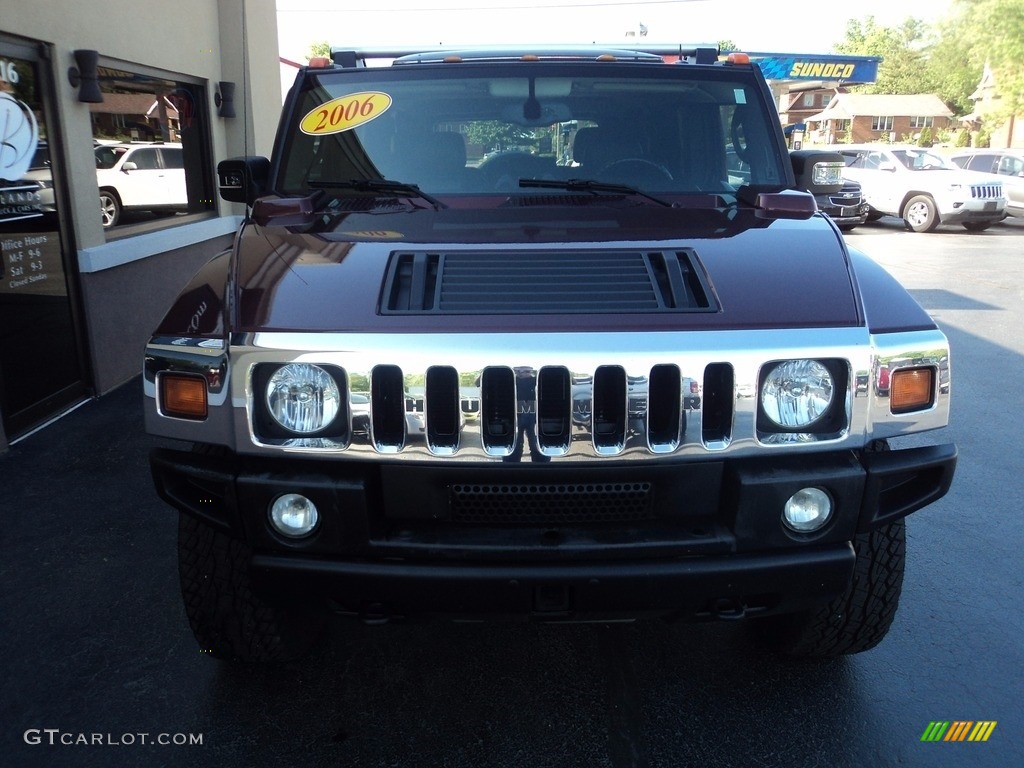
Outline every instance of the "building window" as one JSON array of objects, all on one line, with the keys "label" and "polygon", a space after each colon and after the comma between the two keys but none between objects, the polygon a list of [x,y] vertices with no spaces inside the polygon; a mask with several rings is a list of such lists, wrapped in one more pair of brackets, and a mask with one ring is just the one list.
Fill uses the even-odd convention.
[{"label": "building window", "polygon": [[877,116],[872,118],[872,131],[891,131],[893,128],[893,116]]},{"label": "building window", "polygon": [[834,126],[834,130],[838,132],[844,132],[850,129],[850,119],[836,119],[833,124]]},{"label": "building window", "polygon": [[814,107],[816,103],[816,94],[812,93],[806,93],[803,97],[803,107]]},{"label": "building window", "polygon": [[918,128],[933,127],[933,116],[912,116],[910,119],[910,124],[911,128]]},{"label": "building window", "polygon": [[101,62],[98,72],[104,102],[90,104],[102,222],[108,238],[160,228],[179,223],[189,215],[214,213],[213,182],[210,169],[213,165],[206,89],[203,82],[183,75],[158,75],[136,65],[106,65]]}]

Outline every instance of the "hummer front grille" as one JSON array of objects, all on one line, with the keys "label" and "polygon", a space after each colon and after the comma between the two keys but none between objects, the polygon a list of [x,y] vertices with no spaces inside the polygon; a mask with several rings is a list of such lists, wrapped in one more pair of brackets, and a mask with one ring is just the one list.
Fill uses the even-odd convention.
[{"label": "hummer front grille", "polygon": [[[159,338],[148,345],[146,362],[147,428],[166,437],[223,446],[244,454],[378,461],[483,463],[516,462],[585,463],[692,460],[724,454],[737,457],[769,451],[815,451],[827,442],[834,450],[944,426],[950,398],[945,340],[939,331],[870,335],[864,328],[852,328],[635,333],[365,334],[260,333],[233,337],[231,346],[207,348],[205,339]],[[828,418],[806,433],[779,436],[759,416],[760,376],[775,361],[796,358],[825,359],[836,376],[839,396]],[[266,382],[277,368],[298,361],[323,367],[340,386],[342,408],[326,430],[312,435],[298,435],[275,428],[267,410]],[[923,364],[937,365],[939,387],[933,407],[914,413],[891,414],[888,388],[879,387],[879,371]],[[209,383],[209,417],[202,422],[165,417],[158,401],[157,379],[164,371],[186,371],[203,375]]]}]

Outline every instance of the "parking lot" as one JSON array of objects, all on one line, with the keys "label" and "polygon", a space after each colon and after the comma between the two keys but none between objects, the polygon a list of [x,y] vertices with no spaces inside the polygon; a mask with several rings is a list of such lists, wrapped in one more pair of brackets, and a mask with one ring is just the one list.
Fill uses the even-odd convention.
[{"label": "parking lot", "polygon": [[[909,518],[907,573],[901,606],[889,637],[874,651],[832,662],[803,663],[775,657],[758,645],[752,629],[741,623],[679,625],[654,622],[614,625],[446,624],[357,625],[338,619],[325,642],[304,662],[268,668],[226,665],[203,655],[191,636],[178,593],[175,551],[176,517],[152,492],[146,453],[159,442],[143,434],[140,384],[136,380],[17,444],[0,461],[3,532],[0,536],[0,650],[5,661],[0,683],[0,764],[15,766],[506,766],[518,768],[549,766],[1007,766],[1024,764],[1024,621],[1013,607],[1021,590],[1024,541],[1020,381],[1024,373],[1024,220],[1010,220],[980,234],[946,226],[931,234],[913,234],[888,217],[847,234],[847,243],[868,253],[903,282],[949,335],[953,350],[953,417],[943,434],[911,438],[921,444],[940,438],[958,443],[961,458],[950,495]],[[996,721],[986,742],[922,742],[932,721]]]}]

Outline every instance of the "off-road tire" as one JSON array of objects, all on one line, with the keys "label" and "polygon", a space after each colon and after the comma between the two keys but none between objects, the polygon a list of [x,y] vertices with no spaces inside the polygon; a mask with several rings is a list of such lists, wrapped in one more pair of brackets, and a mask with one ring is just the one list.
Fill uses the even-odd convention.
[{"label": "off-road tire", "polygon": [[183,512],[179,517],[178,547],[180,580],[185,609],[194,635],[202,652],[217,658],[251,662],[277,662],[294,660],[306,654],[322,633],[325,621],[323,616],[294,609],[284,609],[271,604],[254,594],[251,588],[249,566],[251,551],[248,545]]},{"label": "off-road tire", "polygon": [[845,593],[820,609],[763,620],[763,637],[776,651],[793,656],[828,658],[865,651],[877,646],[889,631],[897,610],[903,582],[905,559],[905,519],[900,520],[870,532],[858,534],[853,541],[856,553],[856,561],[852,581]]},{"label": "off-road tire", "polygon": [[964,222],[962,226],[969,232],[980,232],[986,230],[991,226],[991,222]]}]

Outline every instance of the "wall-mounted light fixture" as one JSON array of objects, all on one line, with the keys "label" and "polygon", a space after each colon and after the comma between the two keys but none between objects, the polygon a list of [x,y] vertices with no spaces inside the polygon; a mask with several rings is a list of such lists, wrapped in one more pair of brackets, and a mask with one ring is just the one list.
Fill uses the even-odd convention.
[{"label": "wall-mounted light fixture", "polygon": [[79,102],[94,103],[103,103],[103,96],[100,90],[97,75],[98,52],[94,50],[79,49],[72,52],[78,67],[73,66],[68,69],[68,79],[71,86],[79,89],[78,98]]},{"label": "wall-mounted light fixture", "polygon": [[214,95],[214,102],[218,109],[218,116],[225,118],[235,118],[236,116],[233,100],[234,101],[235,83],[230,81],[220,81],[218,84],[219,91]]}]

